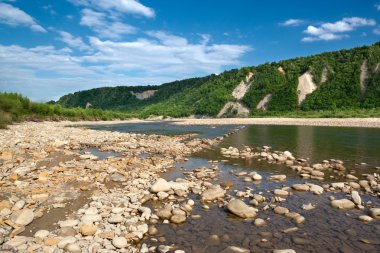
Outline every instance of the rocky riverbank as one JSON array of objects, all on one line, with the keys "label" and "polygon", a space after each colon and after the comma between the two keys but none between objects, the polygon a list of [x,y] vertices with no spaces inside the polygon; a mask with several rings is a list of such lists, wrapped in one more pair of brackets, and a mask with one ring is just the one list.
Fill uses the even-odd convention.
[{"label": "rocky riverbank", "polygon": [[[215,252],[232,253],[257,251],[296,252],[281,241],[282,236],[304,230],[308,223],[321,222],[321,220],[313,221],[308,214],[321,207],[324,198],[329,199],[328,210],[358,210],[354,218],[364,226],[377,224],[380,216],[378,204],[368,198],[380,198],[380,178],[378,173],[353,176],[340,160],[325,160],[320,163],[310,164],[307,159],[296,157],[289,151],[274,151],[269,147],[246,147],[219,149],[225,160],[210,161],[198,167],[181,171],[180,176],[174,180],[164,180],[165,172],[170,171],[179,163],[183,164],[193,153],[210,148],[217,149],[215,145],[229,135],[212,139],[188,139],[189,135],[177,136],[164,136],[98,131],[75,127],[66,127],[67,123],[27,123],[11,126],[9,130],[0,130],[0,249],[5,252],[169,252]],[[176,230],[198,221],[211,227],[218,225],[206,213],[221,213],[234,217],[244,225],[248,223],[259,233],[258,237],[248,239],[242,230],[232,233],[221,232],[236,226],[231,224],[217,232],[201,236],[204,244],[184,241],[185,233]],[[288,177],[283,174],[265,174],[254,171],[230,171],[229,175],[246,187],[238,190],[232,181],[221,181],[224,172],[219,167],[221,163],[230,159],[251,159],[284,166],[299,175],[302,181],[288,185]],[[121,156],[101,159],[93,154],[81,152],[88,149],[94,149],[115,153]],[[303,197],[314,201],[293,203],[292,197],[302,192],[316,196],[322,201],[316,201],[315,197]],[[377,242],[363,237],[360,243],[366,245],[363,249],[371,251],[378,249]],[[306,247],[312,243],[305,235],[292,238],[296,243]],[[278,225],[269,225],[282,216],[286,226],[279,235]],[[179,237],[163,232],[168,224]],[[274,232],[263,231],[270,227],[278,231]],[[190,233],[199,233],[195,225]],[[225,218],[216,215],[213,219],[220,220]]]}]

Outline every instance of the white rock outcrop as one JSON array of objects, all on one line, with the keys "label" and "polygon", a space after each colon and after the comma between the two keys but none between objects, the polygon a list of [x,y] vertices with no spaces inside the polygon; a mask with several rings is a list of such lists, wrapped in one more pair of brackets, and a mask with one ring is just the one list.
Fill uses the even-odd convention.
[{"label": "white rock outcrop", "polygon": [[298,88],[297,86],[298,103],[301,104],[305,99],[307,95],[312,93],[317,87],[315,83],[313,82],[313,78],[312,74],[308,71],[299,77]]},{"label": "white rock outcrop", "polygon": [[256,108],[257,110],[266,111],[268,109],[268,105],[272,98],[272,94],[268,94],[257,104]]}]

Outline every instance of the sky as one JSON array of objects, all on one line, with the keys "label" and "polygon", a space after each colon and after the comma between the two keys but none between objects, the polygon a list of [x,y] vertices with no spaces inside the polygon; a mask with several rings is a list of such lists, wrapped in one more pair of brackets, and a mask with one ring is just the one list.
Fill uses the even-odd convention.
[{"label": "sky", "polygon": [[63,95],[77,91],[106,86],[133,85],[154,85],[190,77],[203,76],[245,66],[253,66],[268,62],[371,44],[380,41],[380,0],[320,0],[316,1],[266,0],[65,0],[0,0],[0,92],[18,92],[36,101],[56,100]]}]

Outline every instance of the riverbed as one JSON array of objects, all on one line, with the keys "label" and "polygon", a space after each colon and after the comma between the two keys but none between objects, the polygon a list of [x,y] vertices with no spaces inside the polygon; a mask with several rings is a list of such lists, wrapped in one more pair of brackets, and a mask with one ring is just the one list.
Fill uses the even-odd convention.
[{"label": "riverbed", "polygon": [[[19,250],[32,248],[63,251],[71,244],[74,250],[80,248],[80,252],[104,252],[109,249],[118,252],[271,252],[275,250],[289,250],[284,252],[378,252],[380,248],[380,221],[373,217],[372,209],[380,207],[379,192],[380,128],[260,125],[256,126],[229,124],[196,125],[184,126],[168,121],[150,121],[122,124],[94,124],[77,127],[65,127],[66,123],[34,123],[30,125],[13,126],[9,132],[1,132],[4,141],[9,135],[17,139],[2,142],[2,167],[10,168],[2,175],[2,201],[10,197],[11,206],[21,200],[28,202],[31,193],[21,193],[18,188],[27,189],[22,184],[34,185],[33,180],[39,184],[47,177],[55,182],[44,186],[50,193],[49,198],[58,197],[50,190],[55,189],[66,200],[52,209],[47,202],[31,202],[22,209],[30,208],[41,213],[41,218],[35,219],[15,237],[21,242],[15,249]],[[234,199],[242,200],[255,215],[247,218],[240,217],[229,210],[228,204]],[[31,175],[18,176],[15,181],[14,171],[25,165],[30,154],[41,161]],[[171,189],[155,193],[152,188],[160,178],[185,188],[181,191]],[[332,206],[332,201],[344,199],[353,203],[352,192],[358,192],[361,202],[349,208],[341,209]],[[87,235],[81,233],[85,215],[99,215],[100,221],[91,221],[95,233]],[[201,200],[205,191],[220,185],[224,195],[209,201]],[[62,246],[64,238],[62,223],[65,219],[74,222],[69,244]],[[294,190],[293,185],[311,186],[315,185],[320,192]],[[172,213],[167,219],[154,216],[169,205]],[[35,233],[46,229],[48,240],[37,238]],[[1,232],[7,250],[10,238],[6,236],[7,227]],[[120,208],[120,222],[113,223],[108,220],[118,214]],[[282,181],[270,180],[272,176],[286,176]],[[11,216],[3,215],[2,221],[15,221]],[[115,247],[124,239],[126,247]],[[179,219],[173,219],[174,212],[182,215]],[[288,212],[278,214],[278,206]],[[58,175],[60,167],[68,172]],[[145,202],[137,199],[148,197]],[[148,208],[152,214],[147,218]],[[257,181],[255,175],[259,175],[261,179]],[[22,157],[25,161],[15,162]],[[283,160],[284,154],[291,154]],[[13,210],[13,216],[19,214]],[[30,151],[20,151],[26,148]]]}]

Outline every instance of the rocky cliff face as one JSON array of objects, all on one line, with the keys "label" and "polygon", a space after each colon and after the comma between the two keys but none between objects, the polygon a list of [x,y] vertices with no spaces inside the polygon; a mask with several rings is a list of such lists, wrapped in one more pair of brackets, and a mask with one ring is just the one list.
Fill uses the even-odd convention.
[{"label": "rocky cliff face", "polygon": [[157,91],[158,90],[148,90],[144,91],[140,93],[136,93],[132,91],[129,92],[137,98],[137,99],[142,100],[147,99],[153,96]]}]

